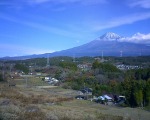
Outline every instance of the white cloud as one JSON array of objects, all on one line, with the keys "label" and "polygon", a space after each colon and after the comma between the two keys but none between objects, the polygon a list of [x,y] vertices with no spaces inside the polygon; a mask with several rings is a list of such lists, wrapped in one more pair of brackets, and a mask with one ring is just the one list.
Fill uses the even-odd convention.
[{"label": "white cloud", "polygon": [[139,7],[143,8],[148,9],[150,8],[150,0],[131,0],[133,1],[130,0],[129,6],[132,7]]},{"label": "white cloud", "polygon": [[134,35],[130,37],[125,37],[118,40],[121,42],[128,42],[137,43],[150,44],[150,33],[146,34],[137,33],[135,34]]},{"label": "white cloud", "polygon": [[35,54],[40,54],[47,53],[51,53],[55,52],[55,50],[43,49],[39,48],[41,49],[35,48],[25,48],[24,47],[23,52],[28,55]]},{"label": "white cloud", "polygon": [[108,3],[108,0],[6,0],[8,1],[3,0],[1,2],[0,0],[0,5],[13,5],[18,4],[16,5],[21,4],[23,5],[28,4],[28,5],[41,4],[47,3],[54,4],[63,4],[74,3],[78,3],[83,5],[87,5],[100,4]]},{"label": "white cloud", "polygon": [[14,17],[4,14],[1,14],[0,12],[0,18],[6,20],[17,23],[28,26],[29,27],[35,28],[40,30],[48,32],[53,34],[69,37],[73,37],[71,38],[77,37],[75,38],[79,37],[78,38],[82,37],[82,35],[78,33],[75,33],[70,30],[66,30],[59,28],[51,26],[50,26],[43,24],[29,21],[21,20],[18,19]]},{"label": "white cloud", "polygon": [[92,4],[103,3],[107,3],[107,0],[27,0],[27,2],[34,3],[32,4],[37,3],[37,4],[49,2],[50,3],[55,3],[59,4],[66,3],[75,3],[88,4]]},{"label": "white cloud", "polygon": [[150,12],[146,12],[144,13],[140,13],[132,14],[125,16],[114,18],[110,20],[103,23],[98,23],[97,21],[95,25],[92,26],[94,26],[93,29],[94,30],[98,31],[104,29],[110,28],[117,27],[122,25],[131,24],[135,22],[143,20],[150,19]]},{"label": "white cloud", "polygon": [[34,3],[43,3],[48,2],[53,0],[27,0],[27,2]]}]

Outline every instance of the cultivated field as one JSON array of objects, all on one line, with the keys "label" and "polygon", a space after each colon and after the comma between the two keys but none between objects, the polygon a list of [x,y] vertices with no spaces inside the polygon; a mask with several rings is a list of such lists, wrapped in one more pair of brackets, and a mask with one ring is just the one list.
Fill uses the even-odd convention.
[{"label": "cultivated field", "polygon": [[35,78],[34,81],[34,86],[32,85],[32,81],[30,81],[30,86],[26,86],[23,84],[18,80],[19,85],[15,87],[10,87],[5,83],[0,83],[0,120],[149,120],[150,116],[150,112],[142,110],[143,109],[137,108],[121,108],[112,106],[102,105],[94,102],[83,100],[77,100],[73,98],[79,93],[77,91],[65,89],[58,87],[45,87],[43,88],[35,86],[43,84],[42,86],[47,85],[46,83],[41,83],[41,81],[35,81]]}]

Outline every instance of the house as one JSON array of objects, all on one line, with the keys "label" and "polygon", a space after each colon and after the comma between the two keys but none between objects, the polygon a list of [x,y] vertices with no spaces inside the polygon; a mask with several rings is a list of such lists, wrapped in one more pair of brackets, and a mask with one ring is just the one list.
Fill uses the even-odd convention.
[{"label": "house", "polygon": [[49,77],[45,77],[44,80],[44,81],[50,83],[48,84],[53,84],[53,85],[59,82],[60,81],[54,78]]},{"label": "house", "polygon": [[80,64],[76,66],[82,70],[82,71],[86,71],[90,70],[92,66],[91,63],[83,63],[85,64]]},{"label": "house", "polygon": [[36,76],[41,76],[43,74],[41,73],[36,73]]},{"label": "house", "polygon": [[112,99],[111,97],[107,95],[106,95],[101,96],[105,99],[107,99],[109,101],[113,101],[113,97]]},{"label": "house", "polygon": [[125,96],[118,96],[118,102],[117,100],[116,104],[121,104],[125,103],[126,99]]},{"label": "house", "polygon": [[87,94],[92,95],[92,88],[84,88],[79,91],[83,94]]},{"label": "house", "polygon": [[112,105],[113,103],[113,98],[106,94],[98,97],[96,102],[107,105]]},{"label": "house", "polygon": [[91,100],[92,96],[92,89],[90,88],[85,88],[81,89],[78,93],[80,94],[74,98],[78,99]]},{"label": "house", "polygon": [[58,82],[58,80],[54,78],[52,78],[51,81]]},{"label": "house", "polygon": [[142,68],[142,67],[134,65],[128,65],[122,64],[119,64],[115,65],[118,69],[123,70],[138,69]]},{"label": "house", "polygon": [[92,96],[87,94],[88,95],[84,94],[82,95],[77,95],[75,98],[79,100],[88,100],[92,101]]},{"label": "house", "polygon": [[81,100],[85,100],[85,96],[83,95],[79,95],[75,97],[76,99]]},{"label": "house", "polygon": [[45,77],[44,81],[47,82],[49,82],[51,78],[52,77]]}]

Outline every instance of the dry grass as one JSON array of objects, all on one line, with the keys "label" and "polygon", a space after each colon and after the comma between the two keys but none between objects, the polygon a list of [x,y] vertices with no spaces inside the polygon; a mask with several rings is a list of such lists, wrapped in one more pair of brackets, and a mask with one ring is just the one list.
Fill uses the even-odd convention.
[{"label": "dry grass", "polygon": [[132,120],[138,120],[136,119],[143,120],[148,120],[150,116],[149,112],[142,110],[138,109],[126,108],[117,108],[98,104],[90,101],[78,100],[73,99],[70,94],[73,96],[74,91],[70,90],[66,90],[61,88],[43,89],[41,89],[33,87],[29,88],[24,87],[20,88],[16,87],[9,88],[6,84],[2,85],[0,83],[0,120],[53,120]]},{"label": "dry grass", "polygon": [[14,79],[14,82],[18,85],[22,85],[26,86],[26,84],[29,86],[45,86],[50,85],[46,82],[42,81],[42,78],[34,77],[35,76],[31,77],[33,76],[29,77],[24,77],[20,79]]},{"label": "dry grass", "polygon": [[[41,108],[38,107],[38,105],[44,105],[49,104],[53,105],[55,104],[60,105],[59,103],[63,102],[64,101],[69,101],[73,99],[55,95],[51,95],[49,94],[45,91],[38,89],[34,88],[28,89],[30,88],[18,88],[14,87],[14,88],[9,87],[6,85],[1,85],[0,98],[0,119],[4,119],[9,120],[13,119],[16,120],[35,120],[33,119],[40,120],[47,119],[46,117],[46,113],[43,112]],[[42,95],[42,92],[46,92],[48,94],[43,93]]]},{"label": "dry grass", "polygon": [[[1,91],[0,98],[4,98],[11,99],[13,101],[17,101],[25,105],[28,104],[36,104],[51,103],[56,103],[65,101],[69,101],[73,99],[73,98],[59,96],[55,95],[45,94],[43,93],[42,95],[42,91],[33,91],[30,89],[22,89],[28,91],[27,93],[22,93],[24,92],[20,89],[16,88],[10,89],[12,88],[7,88],[7,89],[6,91],[6,87],[5,90]],[[28,96],[27,94],[28,92]]]}]

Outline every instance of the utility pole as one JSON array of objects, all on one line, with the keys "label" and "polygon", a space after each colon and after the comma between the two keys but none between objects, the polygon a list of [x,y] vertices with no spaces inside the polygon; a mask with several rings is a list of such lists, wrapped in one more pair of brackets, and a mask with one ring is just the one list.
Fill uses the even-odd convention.
[{"label": "utility pole", "polygon": [[12,63],[10,66],[10,76],[12,80],[12,72],[11,74],[12,68]]},{"label": "utility pole", "polygon": [[102,61],[103,59],[103,50],[102,52]]},{"label": "utility pole", "polygon": [[28,77],[25,78],[26,82],[26,88],[28,86],[27,81],[28,83],[27,78]]},{"label": "utility pole", "polygon": [[49,69],[50,65],[49,58],[49,53],[47,56],[47,63],[46,67],[48,67]]},{"label": "utility pole", "polygon": [[101,56],[101,62],[104,62],[104,56],[103,58],[104,54],[102,49]]},{"label": "utility pole", "polygon": [[3,68],[2,73],[3,79],[4,81],[4,73],[5,75],[4,68],[4,62],[3,64]]},{"label": "utility pole", "polygon": [[73,55],[73,62],[77,62],[75,60],[75,55]]}]

